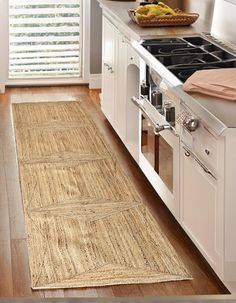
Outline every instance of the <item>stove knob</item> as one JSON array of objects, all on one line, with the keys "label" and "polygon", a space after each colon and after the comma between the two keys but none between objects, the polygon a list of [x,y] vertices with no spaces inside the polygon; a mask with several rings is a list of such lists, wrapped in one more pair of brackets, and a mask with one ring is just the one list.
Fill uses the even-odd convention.
[{"label": "stove knob", "polygon": [[151,94],[151,104],[156,108],[159,110],[163,110],[162,109],[163,102],[162,93],[158,91],[153,91]]},{"label": "stove knob", "polygon": [[169,104],[165,104],[164,111],[165,116],[167,123],[168,121],[170,125],[174,126],[175,124],[175,108],[170,102]]},{"label": "stove knob", "polygon": [[148,86],[144,80],[141,84],[141,88],[140,89],[142,97],[143,96],[148,98],[149,96],[149,84]]},{"label": "stove knob", "polygon": [[191,132],[195,131],[198,127],[199,122],[198,119],[194,118],[196,117],[190,116],[189,117],[185,117],[187,118],[185,119],[183,125],[184,123],[184,125],[187,129],[187,130]]}]

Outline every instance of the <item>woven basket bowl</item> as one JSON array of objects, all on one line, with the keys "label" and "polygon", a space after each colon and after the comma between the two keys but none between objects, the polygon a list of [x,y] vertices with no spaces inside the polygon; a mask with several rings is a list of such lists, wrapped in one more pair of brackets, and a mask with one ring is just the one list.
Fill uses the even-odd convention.
[{"label": "woven basket bowl", "polygon": [[135,9],[130,9],[129,8],[128,13],[131,19],[140,26],[145,27],[149,27],[170,26],[185,26],[193,24],[198,18],[200,14],[194,13],[184,13],[178,10],[176,11],[178,15],[172,16],[174,15],[155,16],[145,17],[137,17],[135,13]]}]

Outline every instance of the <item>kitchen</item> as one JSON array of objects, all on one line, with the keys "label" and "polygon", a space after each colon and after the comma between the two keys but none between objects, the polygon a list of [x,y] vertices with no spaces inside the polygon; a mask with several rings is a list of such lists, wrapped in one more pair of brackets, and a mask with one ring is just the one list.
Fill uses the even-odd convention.
[{"label": "kitchen", "polygon": [[[101,108],[107,119],[106,120],[100,110],[99,91],[88,91],[85,87],[31,88],[11,88],[9,92],[1,96],[2,104],[2,138],[5,143],[5,165],[8,187],[14,187],[18,170],[15,165],[14,138],[7,138],[11,132],[9,101],[36,102],[49,101],[57,96],[57,101],[72,101],[83,99],[89,112],[110,144],[113,151],[126,172],[147,202],[163,231],[188,265],[193,277],[192,281],[169,283],[165,288],[164,283],[146,284],[141,286],[131,285],[74,290],[45,291],[46,296],[129,296],[169,294],[174,295],[227,293],[221,282],[233,293],[235,288],[235,225],[233,216],[235,212],[234,199],[234,172],[231,168],[235,157],[233,153],[234,141],[234,104],[226,101],[218,102],[213,98],[197,96],[192,98],[182,91],[182,83],[162,64],[151,53],[157,47],[156,40],[163,36],[159,42],[162,45],[182,43],[183,47],[189,47],[209,45],[213,47],[221,47],[231,59],[232,52],[228,45],[223,45],[213,37],[208,35],[203,38],[194,38],[203,32],[211,33],[211,26],[217,37],[222,37],[220,31],[227,32],[224,42],[235,43],[235,33],[225,31],[223,17],[227,16],[226,29],[233,29],[233,18],[228,18],[236,8],[233,2],[217,1],[213,10],[213,1],[202,1],[194,5],[192,1],[187,1],[190,6],[183,6],[191,11],[200,13],[200,17],[195,26],[157,29],[143,29],[133,24],[127,13],[127,9],[139,5],[131,2],[120,2],[99,0],[103,15],[103,60]],[[17,255],[25,267],[24,274],[29,284],[29,277],[27,271],[27,258],[21,259],[26,247],[24,243],[23,251]],[[26,285],[24,296],[33,296]],[[164,40],[166,35],[171,36],[173,40]],[[14,177],[9,176],[9,169],[12,169]],[[222,8],[224,4],[225,15],[221,14]],[[13,257],[13,265],[19,266]],[[157,193],[165,204],[158,200]],[[201,252],[207,263],[203,259],[197,250]],[[152,146],[158,146],[158,153]],[[11,215],[14,223],[14,210]],[[15,213],[16,223],[19,214]],[[20,219],[24,221],[21,210]],[[18,190],[18,199],[22,199]],[[16,245],[15,252],[20,251]],[[156,153],[160,156],[157,162]],[[13,233],[18,234],[14,227]],[[191,257],[187,256],[191,252]]]}]

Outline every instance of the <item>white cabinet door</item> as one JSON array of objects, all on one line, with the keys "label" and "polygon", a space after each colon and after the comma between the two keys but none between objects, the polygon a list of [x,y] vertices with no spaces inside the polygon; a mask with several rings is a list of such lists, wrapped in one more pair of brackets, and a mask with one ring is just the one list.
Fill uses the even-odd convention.
[{"label": "white cabinet door", "polygon": [[139,109],[135,106],[131,100],[132,96],[139,97],[140,75],[140,69],[138,59],[135,59],[137,56],[135,52],[132,47],[128,44],[127,53],[127,64],[126,68],[127,78],[126,106],[126,146],[130,153],[137,162],[139,162],[140,139],[141,137],[140,125],[141,121],[141,115]]},{"label": "white cabinet door", "polygon": [[138,162],[140,142],[140,117],[139,110],[132,104],[131,99],[132,96],[139,96],[139,57],[129,44],[127,38],[120,33],[118,29],[103,15],[103,57],[102,80],[102,98],[101,107],[104,114],[119,136],[133,157]]},{"label": "white cabinet door", "polygon": [[[139,115],[137,109],[134,108],[131,101],[131,95],[139,96],[139,56],[128,43],[128,41],[125,36],[118,32],[117,55],[116,62],[117,66],[116,79],[116,86],[115,109],[115,129],[125,145],[129,145],[128,149],[129,149],[132,155],[136,158],[138,152],[139,140]],[[135,156],[133,154],[133,149],[136,149]],[[135,145],[133,147],[129,148],[131,145]],[[131,140],[133,142],[130,144]]]},{"label": "white cabinet door", "polygon": [[103,112],[110,123],[113,127],[115,119],[114,114],[115,94],[116,96],[115,87],[115,72],[116,66],[115,62],[116,54],[116,41],[117,35],[116,28],[103,16],[103,55],[102,78],[102,98],[101,107]]},{"label": "white cabinet door", "polygon": [[181,152],[181,223],[183,227],[195,243],[216,272],[219,272],[220,262],[220,242],[218,238],[221,233],[219,230],[221,228],[218,223],[218,208],[219,210],[217,192],[217,182],[215,178],[204,170],[200,163],[196,160],[195,156],[185,150],[182,145]]},{"label": "white cabinet door", "polygon": [[118,32],[117,35],[117,49],[116,56],[117,54],[116,61],[117,68],[116,71],[116,86],[115,109],[114,107],[115,115],[115,125],[114,127],[117,133],[121,139],[125,144],[126,140],[126,103],[127,81],[127,46],[128,46],[125,38],[122,34]]}]

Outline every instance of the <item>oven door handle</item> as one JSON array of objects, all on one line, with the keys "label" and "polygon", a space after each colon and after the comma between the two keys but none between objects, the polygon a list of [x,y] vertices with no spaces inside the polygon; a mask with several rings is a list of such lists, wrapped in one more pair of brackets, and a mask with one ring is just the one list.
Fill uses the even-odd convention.
[{"label": "oven door handle", "polygon": [[139,108],[145,117],[150,121],[154,128],[154,131],[156,135],[159,135],[160,132],[168,129],[173,130],[173,129],[170,124],[161,125],[157,124],[154,120],[148,113],[144,107],[141,103],[142,100],[137,98],[133,96],[131,99],[135,106]]}]

